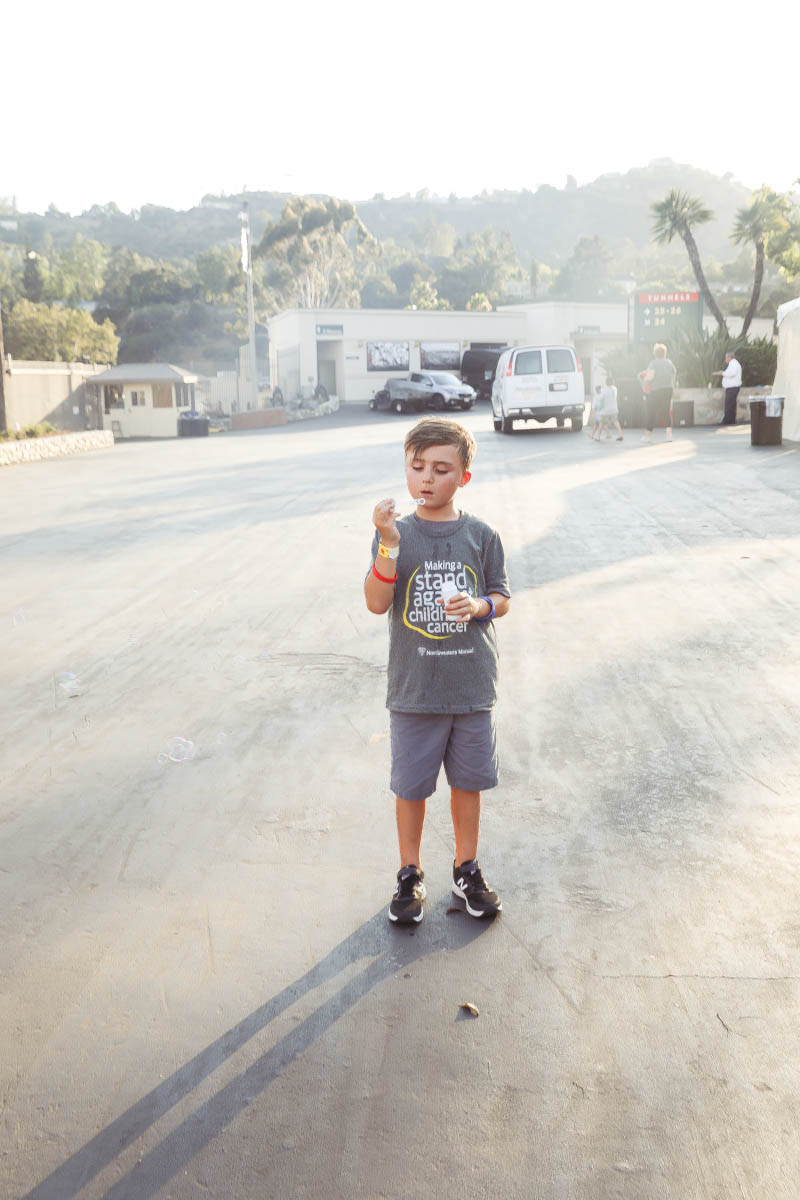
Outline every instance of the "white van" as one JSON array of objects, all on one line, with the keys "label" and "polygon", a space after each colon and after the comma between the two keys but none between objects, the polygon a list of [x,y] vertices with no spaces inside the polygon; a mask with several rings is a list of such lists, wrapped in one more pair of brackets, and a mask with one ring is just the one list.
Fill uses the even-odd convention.
[{"label": "white van", "polygon": [[580,431],[583,425],[585,399],[582,367],[573,346],[525,346],[506,349],[498,361],[491,396],[494,428],[496,432],[512,433],[514,420],[545,422],[554,416],[560,428],[568,418],[573,432]]}]

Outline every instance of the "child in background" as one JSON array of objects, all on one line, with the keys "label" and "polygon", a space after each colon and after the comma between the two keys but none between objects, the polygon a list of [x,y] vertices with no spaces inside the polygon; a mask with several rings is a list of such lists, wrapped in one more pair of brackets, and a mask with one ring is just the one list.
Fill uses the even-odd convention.
[{"label": "child in background", "polygon": [[595,388],[594,394],[592,397],[592,431],[589,437],[593,440],[600,440],[601,420],[601,416],[604,405],[604,399],[602,386],[598,384]]},{"label": "child in background", "polygon": [[[617,441],[624,440],[619,420],[618,407],[618,391],[610,377],[605,387],[602,391],[603,405],[600,415],[600,431],[605,431],[607,440],[611,438],[611,426],[615,427],[617,432]],[[600,440],[600,433],[597,438]]]}]

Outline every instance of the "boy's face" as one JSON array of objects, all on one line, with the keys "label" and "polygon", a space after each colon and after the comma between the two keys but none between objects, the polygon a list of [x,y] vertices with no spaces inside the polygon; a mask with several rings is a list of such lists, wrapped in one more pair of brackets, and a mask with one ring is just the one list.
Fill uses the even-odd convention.
[{"label": "boy's face", "polygon": [[426,511],[448,507],[459,487],[466,485],[470,478],[470,472],[464,471],[457,448],[448,444],[430,447],[420,451],[409,451],[406,455],[406,476],[409,493],[413,499],[424,498]]}]

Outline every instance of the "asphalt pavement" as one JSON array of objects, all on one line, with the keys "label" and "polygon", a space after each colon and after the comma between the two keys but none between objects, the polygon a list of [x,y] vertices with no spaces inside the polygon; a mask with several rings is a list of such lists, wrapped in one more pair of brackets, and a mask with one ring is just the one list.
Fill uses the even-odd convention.
[{"label": "asphalt pavement", "polygon": [[485,408],[466,415],[479,449],[462,505],[497,526],[506,545],[513,601],[499,627],[501,786],[485,796],[480,861],[505,904],[494,923],[472,921],[449,894],[452,835],[444,780],[430,803],[422,854],[429,894],[425,922],[408,932],[385,919],[397,865],[385,695],[386,620],[367,613],[362,596],[375,502],[405,495],[401,438],[414,419],[359,409],[298,426],[207,438],[146,443],[0,471],[0,654],[3,694],[0,752],[0,1195],[31,1200],[143,1200],[150,1197],[539,1200],[796,1200],[800,1175],[800,885],[800,622],[800,447],[750,447],[748,428],[678,430],[673,444],[601,443],[555,428],[496,435]]}]

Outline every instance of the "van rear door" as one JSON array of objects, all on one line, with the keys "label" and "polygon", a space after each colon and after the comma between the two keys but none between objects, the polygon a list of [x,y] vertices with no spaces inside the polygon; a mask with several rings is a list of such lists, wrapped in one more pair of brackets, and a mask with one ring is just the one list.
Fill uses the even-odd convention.
[{"label": "van rear door", "polygon": [[544,370],[544,350],[538,349],[522,349],[514,351],[507,368],[505,399],[505,407],[507,411],[512,409],[540,407],[548,403]]},{"label": "van rear door", "polygon": [[545,352],[546,356],[546,405],[560,408],[569,404],[584,404],[584,388],[582,374],[579,370],[575,354],[571,347],[548,347]]}]

